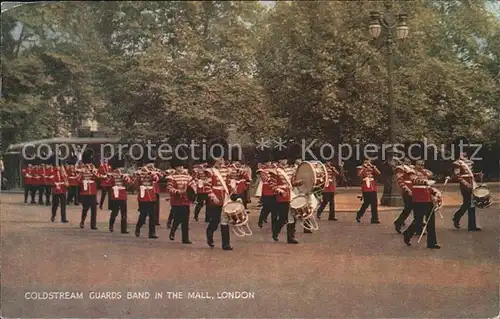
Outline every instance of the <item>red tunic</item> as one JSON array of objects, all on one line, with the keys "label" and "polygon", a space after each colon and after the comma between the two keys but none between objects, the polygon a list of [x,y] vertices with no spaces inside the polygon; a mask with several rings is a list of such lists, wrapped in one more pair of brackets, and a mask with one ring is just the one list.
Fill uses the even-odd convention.
[{"label": "red tunic", "polygon": [[65,194],[67,191],[67,182],[66,180],[59,171],[56,171],[53,178],[52,194],[56,195]]},{"label": "red tunic", "polygon": [[131,182],[129,181],[131,181],[129,177],[120,173],[113,172],[110,174],[111,186],[111,200],[127,200],[127,191],[125,186]]},{"label": "red tunic", "polygon": [[247,172],[245,168],[233,166],[229,168],[229,182],[231,186],[231,187],[236,194],[243,194],[247,189],[247,185],[251,182],[250,177]]},{"label": "red tunic", "polygon": [[77,173],[74,168],[70,167],[66,170],[66,171],[68,178],[69,187],[70,186],[78,186],[80,183],[79,177]]},{"label": "red tunic", "polygon": [[480,174],[476,173],[473,173],[472,170],[473,165],[473,161],[469,160],[458,160],[453,162],[454,168],[454,178],[459,182],[462,187],[469,189],[473,189],[475,182],[476,177]]},{"label": "red tunic", "polygon": [[145,174],[147,175],[141,175],[137,180],[137,186],[139,187],[139,191],[138,196],[137,198],[139,202],[156,202],[156,194],[154,188],[154,182],[159,180],[157,175],[149,174]]},{"label": "red tunic", "polygon": [[297,185],[294,178],[296,168],[292,166],[288,166],[286,167],[281,167],[276,169],[271,172],[270,184],[276,197],[276,202],[291,202],[292,187]]},{"label": "red tunic", "polygon": [[336,191],[336,176],[340,176],[340,174],[334,166],[328,163],[325,166],[327,170],[328,178],[328,185],[324,188],[324,192],[332,193]]},{"label": "red tunic", "polygon": [[23,169],[24,185],[33,185],[34,183],[33,177],[32,173],[33,169],[29,167]]},{"label": "red tunic", "polygon": [[430,171],[422,168],[418,169],[416,168],[409,176],[411,180],[413,185],[412,190],[412,201],[418,203],[428,203],[433,202],[433,197],[436,193],[435,189],[429,186],[427,186],[427,182],[432,174]]},{"label": "red tunic", "polygon": [[199,165],[194,167],[193,172],[193,179],[195,179],[196,183],[196,190],[197,194],[207,194],[211,192],[211,186],[210,188],[211,183],[210,178],[206,175],[204,166]]},{"label": "red tunic", "polygon": [[167,190],[170,195],[170,200],[171,206],[190,206],[191,202],[188,197],[186,192],[188,187],[194,188],[194,181],[192,177],[186,172],[180,173],[177,172],[167,177]]},{"label": "red tunic", "polygon": [[[218,169],[220,177],[215,173],[215,168],[212,168],[205,170],[205,174],[209,177],[210,190],[208,203],[214,206],[223,206],[225,203],[226,197],[230,195],[226,192],[226,188],[230,192],[230,187],[228,177],[228,169],[225,167]],[[213,201],[215,197],[218,201]]]},{"label": "red tunic", "polygon": [[273,196],[274,192],[271,186],[270,181],[271,178],[270,173],[271,169],[267,166],[263,166],[260,170],[257,171],[262,182],[262,196]]},{"label": "red tunic", "polygon": [[96,174],[95,175],[92,171],[86,170],[85,171],[81,173],[79,177],[80,185],[80,195],[84,196],[89,195],[96,195],[97,193],[97,186],[96,182],[98,178]]},{"label": "red tunic", "polygon": [[108,164],[106,163],[102,163],[104,164],[101,164],[98,171],[99,175],[103,176],[100,181],[101,187],[110,187],[112,186],[112,182],[110,177],[107,174],[112,171],[112,167]]},{"label": "red tunic", "polygon": [[54,186],[55,176],[56,171],[55,170],[54,168],[47,168],[45,169],[44,180],[44,185],[47,186]]},{"label": "red tunic", "polygon": [[358,176],[362,178],[361,188],[362,192],[376,192],[377,188],[376,183],[374,177],[380,175],[380,171],[374,166],[373,167],[359,166],[357,167],[358,171]]}]

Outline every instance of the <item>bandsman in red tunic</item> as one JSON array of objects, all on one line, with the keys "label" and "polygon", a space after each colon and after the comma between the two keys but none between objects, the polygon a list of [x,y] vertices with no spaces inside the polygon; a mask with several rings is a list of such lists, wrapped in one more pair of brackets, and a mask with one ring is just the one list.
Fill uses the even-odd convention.
[{"label": "bandsman in red tunic", "polygon": [[[174,217],[174,214],[172,210],[172,206],[170,204],[170,210],[169,215],[167,221],[167,229],[171,229]],[[175,173],[175,169],[169,168],[171,169],[167,169],[164,173],[165,179],[168,180],[169,176],[170,176]],[[169,201],[170,199],[171,198],[167,198],[166,201]]]},{"label": "bandsman in red tunic", "polygon": [[[109,175],[113,168],[109,165],[107,160],[104,160],[100,166],[98,171],[100,178],[101,195],[99,204],[99,208],[102,210],[103,209],[103,205],[107,195],[109,195],[112,184],[111,183],[111,179]],[[109,196],[108,198],[108,207],[110,203],[110,201]],[[110,207],[107,208],[110,209]]]},{"label": "bandsman in red tunic", "polygon": [[[335,216],[335,193],[337,185],[337,176],[340,176],[339,170],[335,167],[334,159],[324,164],[327,170],[328,180],[325,185],[323,192],[323,198],[321,203],[317,211],[317,216],[319,220],[322,213],[327,204],[329,204],[329,216],[328,220],[332,220],[336,221],[337,219]],[[341,168],[344,163],[341,163]]]},{"label": "bandsman in red tunic", "polygon": [[359,224],[360,221],[369,205],[371,208],[371,224],[379,224],[380,222],[378,216],[378,205],[377,186],[375,180],[375,176],[381,175],[380,171],[373,165],[369,159],[367,159],[362,166],[357,166],[357,174],[361,179],[361,189],[363,198],[363,202],[361,207],[356,216],[356,220]]},{"label": "bandsman in red tunic", "polygon": [[24,189],[24,203],[27,203],[28,199],[28,195],[31,195],[31,204],[35,204],[34,182],[33,179],[34,167],[30,164],[29,163],[27,167],[23,169]]},{"label": "bandsman in red tunic", "polygon": [[424,161],[416,161],[415,169],[414,172],[409,172],[409,176],[412,183],[412,203],[415,217],[414,220],[407,230],[403,232],[404,237],[404,241],[409,247],[411,244],[411,238],[415,233],[419,235],[422,231],[423,227],[423,221],[424,215],[427,219],[427,248],[434,249],[439,249],[440,247],[437,243],[435,224],[435,213],[432,213],[435,203],[435,197],[439,197],[441,194],[436,189],[431,187],[429,177],[433,176],[431,171],[424,169]]},{"label": "bandsman in red tunic", "polygon": [[51,178],[52,182],[52,210],[51,221],[54,222],[59,204],[61,207],[61,223],[67,223],[68,221],[66,217],[66,196],[68,184],[66,173],[63,166],[59,167],[54,167],[54,174]]},{"label": "bandsman in red tunic", "polygon": [[481,231],[481,228],[477,227],[476,220],[476,212],[472,200],[472,192],[476,186],[476,178],[483,178],[483,173],[473,173],[473,161],[467,158],[466,153],[461,153],[460,157],[457,161],[453,162],[454,170],[454,177],[460,184],[460,189],[463,200],[461,207],[456,212],[453,217],[453,223],[455,228],[460,229],[460,220],[467,210],[468,213],[468,231]]},{"label": "bandsman in red tunic", "polygon": [[403,163],[395,167],[395,174],[397,183],[399,188],[400,188],[402,197],[403,197],[404,207],[402,211],[398,217],[394,222],[396,232],[401,233],[401,229],[404,224],[404,222],[412,212],[412,189],[413,185],[410,177],[414,172],[414,167],[408,159],[404,159]]},{"label": "bandsman in red tunic", "polygon": [[157,176],[157,177],[153,183],[153,186],[156,197],[155,208],[155,216],[156,226],[160,226],[160,186],[159,184],[162,179],[164,176],[161,172],[160,170],[155,167],[154,163],[150,163],[146,165],[146,166],[150,172],[151,172]]},{"label": "bandsman in red tunic", "polygon": [[229,177],[231,188],[235,190],[234,197],[241,199],[244,206],[248,214],[247,201],[245,193],[247,189],[248,185],[250,185],[251,179],[249,175],[247,170],[241,162],[240,163],[239,157],[235,157],[239,159],[234,161],[228,166]]},{"label": "bandsman in red tunic", "polygon": [[97,220],[97,182],[99,177],[97,169],[95,168],[93,164],[84,164],[84,166],[81,170],[79,175],[80,185],[80,201],[82,204],[82,212],[81,217],[80,228],[84,229],[84,225],[87,215],[89,209],[91,213],[91,229],[96,230],[98,229],[96,224]]},{"label": "bandsman in red tunic", "polygon": [[171,227],[169,238],[171,240],[175,240],[175,233],[180,224],[181,227],[182,235],[182,244],[191,244],[189,237],[189,210],[195,193],[194,189],[195,185],[193,178],[189,175],[188,171],[184,169],[184,164],[181,159],[175,159],[170,163],[175,170],[173,174],[169,175],[167,179],[167,189],[170,195],[171,212],[173,215],[173,223]]},{"label": "bandsman in red tunic", "polygon": [[44,167],[44,163],[42,168],[42,165],[35,165],[33,168],[33,184],[34,192],[35,196],[37,191],[38,193],[38,203],[39,205],[43,205],[43,195],[45,190],[44,188],[43,181]]},{"label": "bandsman in red tunic", "polygon": [[75,206],[80,204],[79,203],[78,197],[79,199],[79,177],[77,171],[76,165],[68,165],[68,169],[67,167],[66,172],[67,173],[69,186],[68,191],[68,198],[67,203],[69,204],[73,202]]},{"label": "bandsman in red tunic", "polygon": [[224,159],[221,157],[215,159],[212,167],[205,170],[205,173],[209,180],[210,190],[206,211],[210,219],[206,232],[208,245],[213,248],[214,244],[213,234],[217,229],[219,224],[221,224],[221,228],[222,250],[231,250],[233,249],[230,244],[230,234],[227,215],[223,213],[223,206],[229,201],[229,197],[231,193],[229,180],[228,179],[228,170],[224,163]]},{"label": "bandsman in red tunic", "polygon": [[272,235],[273,241],[279,241],[278,237],[284,225],[287,224],[287,242],[290,244],[297,244],[298,242],[295,238],[295,229],[296,221],[290,212],[290,203],[294,196],[293,188],[301,184],[294,179],[295,171],[294,165],[288,165],[288,160],[284,154],[281,153],[276,156],[278,156],[278,165],[275,169],[269,170],[270,178],[269,182],[276,197],[275,212],[276,210],[275,216],[272,216],[272,224],[274,224]]},{"label": "bandsman in red tunic", "polygon": [[124,234],[130,233],[127,230],[127,193],[126,186],[131,183],[131,178],[126,174],[124,172],[122,168],[117,168],[110,173],[110,183],[111,187],[110,192],[110,205],[111,213],[109,223],[109,231],[112,232],[114,231],[114,224],[119,212],[121,216],[121,233]]},{"label": "bandsman in red tunic", "polygon": [[[196,205],[194,213],[194,219],[198,222],[200,212],[203,206],[207,204],[208,198],[208,194],[210,191],[210,184],[208,179],[204,172],[207,167],[207,163],[203,162],[203,163],[198,164],[193,167],[193,178],[196,183]],[[209,223],[208,215],[205,211],[205,222]]]},{"label": "bandsman in red tunic", "polygon": [[[275,207],[276,205],[276,197],[270,183],[270,171],[276,166],[272,163],[269,152],[263,151],[259,156],[259,161],[260,163],[256,173],[260,180],[258,184],[255,196],[260,199],[261,206],[261,210],[259,215],[258,226],[262,229],[263,223],[267,223],[267,219],[269,215],[275,216],[277,221],[277,215]],[[273,227],[273,230],[276,225],[276,222]]]},{"label": "bandsman in red tunic", "polygon": [[147,216],[149,218],[148,231],[148,238],[153,239],[159,238],[156,235],[156,223],[154,211],[155,211],[156,197],[154,186],[154,182],[158,180],[157,175],[149,171],[145,166],[136,173],[135,179],[135,183],[139,190],[138,196],[139,210],[140,214],[136,225],[135,232],[136,237],[140,237],[140,229],[145,224]]},{"label": "bandsman in red tunic", "polygon": [[45,166],[43,177],[44,190],[46,199],[46,205],[49,206],[51,205],[51,194],[53,183],[53,177],[55,172],[53,166],[49,164]]}]

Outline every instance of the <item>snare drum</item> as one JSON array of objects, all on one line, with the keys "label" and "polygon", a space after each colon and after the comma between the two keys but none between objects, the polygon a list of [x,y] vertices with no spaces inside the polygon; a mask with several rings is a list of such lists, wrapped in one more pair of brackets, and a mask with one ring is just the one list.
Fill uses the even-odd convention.
[{"label": "snare drum", "polygon": [[325,186],[326,182],[328,179],[328,175],[327,170],[323,163],[316,161],[305,161],[300,164],[296,172],[295,179],[303,183],[297,187],[300,193],[305,194],[312,192],[314,188],[323,189]]},{"label": "snare drum", "polygon": [[491,204],[491,195],[488,187],[484,184],[475,188],[472,193],[473,193],[473,199],[475,207],[480,208],[486,208],[490,206]]},{"label": "snare drum", "polygon": [[295,218],[302,218],[306,217],[310,215],[309,208],[309,203],[308,198],[304,195],[299,195],[294,198],[290,203],[290,208]]},{"label": "snare drum", "polygon": [[227,215],[229,220],[233,226],[239,226],[245,224],[247,221],[248,217],[246,213],[244,205],[241,202],[237,201],[229,201],[223,208],[223,212]]}]

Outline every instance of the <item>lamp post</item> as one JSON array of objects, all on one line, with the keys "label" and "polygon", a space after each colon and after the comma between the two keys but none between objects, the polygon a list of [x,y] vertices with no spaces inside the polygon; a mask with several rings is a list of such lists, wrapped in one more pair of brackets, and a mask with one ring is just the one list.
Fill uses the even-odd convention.
[{"label": "lamp post", "polygon": [[[392,11],[392,0],[385,1],[385,11],[382,15],[377,11],[370,12],[371,21],[369,25],[369,34],[375,39],[379,38],[383,29],[386,38],[384,42],[387,48],[388,90],[388,104],[389,126],[389,142],[391,146],[389,157],[392,163],[392,157],[394,152],[395,136],[394,92],[393,77],[394,60],[393,53],[395,43],[394,38],[401,40],[407,37],[409,29],[407,25],[407,14],[401,13],[396,16]],[[395,177],[391,169],[390,177],[385,184],[381,204],[385,206],[400,206],[402,203],[402,198],[399,192]]]}]

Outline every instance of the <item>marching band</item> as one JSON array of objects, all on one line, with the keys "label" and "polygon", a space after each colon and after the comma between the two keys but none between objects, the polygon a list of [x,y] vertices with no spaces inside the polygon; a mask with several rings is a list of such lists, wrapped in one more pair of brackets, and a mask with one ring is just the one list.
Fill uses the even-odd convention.
[{"label": "marching band", "polygon": [[[194,166],[191,174],[185,167],[185,163],[177,158],[171,161],[172,169],[163,171],[150,164],[145,165],[132,174],[126,174],[122,168],[113,168],[105,161],[98,169],[92,164],[54,166],[48,165],[29,165],[23,170],[25,190],[24,203],[31,197],[31,204],[36,204],[35,195],[39,194],[38,203],[42,205],[45,194],[45,205],[52,205],[51,222],[55,221],[57,211],[60,207],[61,222],[67,223],[66,206],[71,203],[82,206],[80,228],[84,228],[89,209],[91,215],[90,228],[97,231],[97,192],[101,189],[99,205],[101,209],[107,195],[110,214],[108,231],[113,232],[116,219],[119,213],[121,217],[120,229],[122,234],[127,234],[127,199],[129,190],[136,190],[139,209],[139,215],[134,234],[139,238],[141,228],[149,217],[148,238],[157,239],[156,228],[159,224],[160,202],[160,182],[166,182],[171,210],[167,224],[170,229],[169,239],[173,241],[177,230],[180,225],[183,244],[191,244],[189,232],[190,206],[195,203],[194,220],[198,221],[201,210],[205,205],[206,238],[208,246],[215,247],[214,235],[220,224],[222,250],[232,251],[230,229],[239,237],[251,235],[248,214],[248,194],[252,180],[252,170],[238,159],[227,164],[222,157],[213,160],[212,164],[200,163]],[[312,233],[318,229],[315,217],[320,218],[325,207],[329,204],[329,220],[335,221],[335,195],[338,177],[342,177],[343,162],[336,166],[335,162],[295,161],[291,164],[285,154],[277,154],[275,163],[267,156],[262,156],[256,173],[258,180],[255,196],[260,199],[261,209],[257,224],[261,229],[271,214],[272,239],[277,242],[282,229],[286,224],[287,244],[298,244],[295,234],[297,221],[301,221],[305,233]],[[427,235],[427,248],[439,249],[436,235],[435,216],[443,205],[443,191],[433,187],[432,172],[424,168],[424,161],[418,159],[413,166],[408,158],[394,164],[394,172],[404,203],[403,210],[394,222],[395,231],[403,234],[403,242],[411,247],[411,238],[416,234],[420,236]],[[463,154],[453,163],[454,177],[460,184],[463,203],[453,217],[453,226],[458,229],[461,217],[468,211],[468,231],[481,231],[476,224],[475,209],[490,206],[490,197],[487,185],[476,183],[476,178],[482,179],[482,173],[473,173],[473,163]],[[378,199],[375,178],[382,173],[367,159],[357,170],[360,181],[363,203],[356,215],[356,220],[359,224],[367,208],[371,205],[371,224],[380,224],[377,211]]]}]

